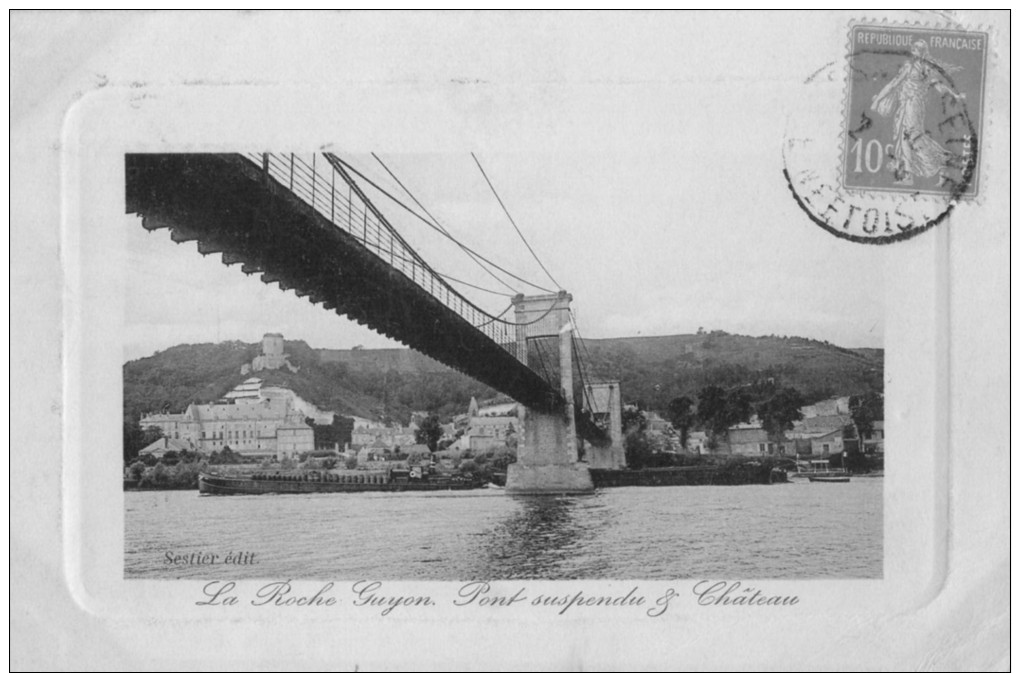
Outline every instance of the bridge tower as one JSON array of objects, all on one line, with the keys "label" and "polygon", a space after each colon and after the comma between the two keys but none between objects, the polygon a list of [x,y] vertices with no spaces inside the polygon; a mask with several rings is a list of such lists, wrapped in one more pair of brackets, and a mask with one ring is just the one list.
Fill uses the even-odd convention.
[{"label": "bridge tower", "polygon": [[610,444],[603,446],[587,446],[588,462],[591,468],[608,469],[622,469],[626,467],[626,457],[623,443],[620,381],[613,380],[587,384],[586,405],[596,421],[601,423],[607,428]]},{"label": "bridge tower", "polygon": [[524,434],[523,442],[518,447],[518,461],[508,467],[506,490],[513,493],[538,494],[591,492],[594,487],[587,465],[578,461],[578,453],[573,401],[572,324],[569,308],[572,297],[566,292],[532,296],[517,295],[514,300],[518,358],[527,366],[529,338],[558,337],[560,392],[565,403],[559,412],[550,413],[522,407]]}]

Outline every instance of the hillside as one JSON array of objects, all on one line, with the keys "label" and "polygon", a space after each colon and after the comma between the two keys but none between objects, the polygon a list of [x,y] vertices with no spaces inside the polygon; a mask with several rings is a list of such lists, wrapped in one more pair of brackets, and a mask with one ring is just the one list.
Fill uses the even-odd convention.
[{"label": "hillside", "polygon": [[[183,411],[191,402],[206,403],[217,400],[248,377],[256,376],[271,384],[287,387],[322,409],[369,418],[390,417],[405,423],[409,421],[411,411],[426,409],[448,416],[465,411],[472,397],[487,398],[495,395],[494,390],[416,353],[412,359],[392,353],[409,353],[398,349],[382,350],[378,362],[370,357],[367,364],[349,363],[310,348],[305,342],[287,340],[285,350],[291,363],[299,368],[296,374],[285,368],[241,375],[241,367],[260,353],[261,345],[238,342],[180,345],[124,365],[124,418],[137,418],[143,413],[166,408],[173,412]],[[415,366],[419,358],[428,362],[420,368]],[[386,367],[393,361],[404,366]]]},{"label": "hillside", "polygon": [[673,398],[684,394],[694,399],[700,389],[709,385],[731,387],[771,378],[782,385],[797,388],[808,402],[839,396],[882,390],[884,355],[882,349],[846,349],[827,343],[799,337],[752,337],[716,331],[698,334],[655,337],[636,337],[585,341],[591,361],[591,378],[619,378],[626,401],[640,401],[649,408],[661,409]]},{"label": "hillside", "polygon": [[[714,332],[691,335],[586,340],[590,378],[620,379],[625,402],[640,401],[646,408],[661,409],[673,398],[684,394],[693,398],[706,385],[735,386],[772,378],[783,385],[797,388],[808,402],[883,389],[883,351],[879,349],[850,349],[799,337],[753,337]],[[366,349],[344,350],[313,349],[303,342],[287,340],[285,348],[291,363],[301,368],[296,374],[284,369],[255,373],[269,383],[286,386],[321,408],[370,418],[388,416],[406,423],[412,410],[433,410],[445,419],[466,409],[472,395],[482,400],[496,395],[491,389],[414,351],[403,349]],[[214,402],[247,377],[240,374],[241,366],[260,353],[260,344],[233,343],[180,345],[124,365],[124,412],[126,418],[137,418],[140,413],[166,408],[180,412],[191,402]]]}]

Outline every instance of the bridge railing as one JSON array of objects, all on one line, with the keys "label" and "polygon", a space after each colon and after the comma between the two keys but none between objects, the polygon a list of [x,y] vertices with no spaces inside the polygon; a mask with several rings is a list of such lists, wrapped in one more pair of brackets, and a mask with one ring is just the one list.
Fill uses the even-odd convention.
[{"label": "bridge railing", "polygon": [[285,187],[333,224],[349,234],[371,252],[411,280],[519,360],[526,362],[527,326],[514,324],[504,318],[504,314],[492,315],[463,296],[429,265],[404,241],[388,222],[382,221],[343,178],[326,158],[320,154],[268,153],[244,153],[244,157],[255,164],[279,184]]}]

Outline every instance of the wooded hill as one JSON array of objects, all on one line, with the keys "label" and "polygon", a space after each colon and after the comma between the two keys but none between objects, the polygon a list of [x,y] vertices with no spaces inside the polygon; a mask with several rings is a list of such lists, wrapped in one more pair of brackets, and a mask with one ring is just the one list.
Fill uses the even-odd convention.
[{"label": "wooded hill", "polygon": [[[696,399],[699,390],[712,384],[726,388],[774,379],[777,384],[796,388],[809,403],[830,397],[883,390],[883,351],[879,349],[850,349],[799,337],[749,337],[717,331],[688,335],[587,340],[580,352],[588,363],[587,377],[620,379],[625,402],[640,402],[643,408],[663,410],[671,399],[683,395]],[[286,386],[320,408],[370,418],[388,417],[406,423],[412,410],[431,410],[444,419],[465,411],[472,396],[482,400],[497,395],[493,390],[414,351],[403,349],[365,349],[343,350],[313,349],[302,341],[287,340],[285,348],[291,363],[300,368],[296,374],[284,369],[253,373],[271,384]],[[137,419],[141,413],[162,410],[181,412],[192,402],[214,402],[245,378],[240,368],[260,353],[260,344],[233,342],[179,345],[124,365],[124,419]]]}]

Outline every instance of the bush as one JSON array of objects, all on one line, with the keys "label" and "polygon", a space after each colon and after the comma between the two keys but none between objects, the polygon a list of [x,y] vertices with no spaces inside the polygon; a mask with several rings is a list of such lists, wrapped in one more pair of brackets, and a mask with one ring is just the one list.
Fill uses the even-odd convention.
[{"label": "bush", "polygon": [[194,462],[181,462],[170,472],[169,479],[170,485],[177,488],[198,488],[198,478],[200,469],[198,464]]},{"label": "bush", "polygon": [[352,456],[344,459],[344,464],[345,468],[349,470],[355,470],[358,466],[358,460],[356,456]]},{"label": "bush", "polygon": [[221,451],[214,451],[210,454],[209,461],[212,464],[220,464],[224,465],[233,464],[239,464],[245,462],[241,455],[233,451],[229,446],[225,446]]},{"label": "bush", "polygon": [[136,461],[130,465],[128,472],[131,479],[136,481],[140,481],[146,469],[146,465],[141,461]]},{"label": "bush", "polygon": [[625,436],[624,443],[627,467],[634,469],[640,469],[646,466],[652,454],[645,432],[639,431],[628,432]]},{"label": "bush", "polygon": [[507,449],[496,451],[492,457],[490,465],[493,470],[500,471],[505,471],[509,465],[515,463],[517,460],[516,451]]},{"label": "bush", "polygon": [[168,469],[162,464],[158,464],[151,470],[151,477],[152,483],[158,486],[166,486],[170,480],[170,475]]}]

